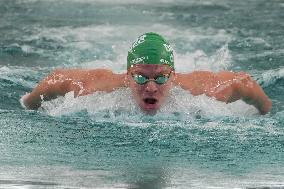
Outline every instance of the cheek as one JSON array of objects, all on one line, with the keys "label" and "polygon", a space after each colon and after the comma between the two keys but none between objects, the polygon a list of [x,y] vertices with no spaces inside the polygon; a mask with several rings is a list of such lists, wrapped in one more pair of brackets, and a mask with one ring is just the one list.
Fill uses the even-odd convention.
[{"label": "cheek", "polygon": [[161,86],[160,91],[160,92],[163,96],[167,96],[168,95],[171,88],[171,85],[169,84],[167,85]]},{"label": "cheek", "polygon": [[143,90],[141,86],[138,86],[138,85],[134,83],[130,83],[130,85],[129,85],[133,95],[136,97],[139,97]]}]

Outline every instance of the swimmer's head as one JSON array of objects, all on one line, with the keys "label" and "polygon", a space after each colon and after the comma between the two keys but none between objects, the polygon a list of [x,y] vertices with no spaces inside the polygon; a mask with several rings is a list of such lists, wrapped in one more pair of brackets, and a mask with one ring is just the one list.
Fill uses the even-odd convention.
[{"label": "swimmer's head", "polygon": [[155,33],[147,33],[140,36],[133,44],[130,49],[128,53],[127,62],[127,84],[131,90],[134,98],[137,103],[142,110],[148,114],[152,114],[156,113],[159,108],[164,104],[169,94],[169,92],[172,87],[175,74],[174,69],[173,50],[167,41],[161,36]]},{"label": "swimmer's head", "polygon": [[135,65],[140,64],[152,64],[167,65],[174,69],[174,61],[173,50],[169,43],[160,35],[156,33],[150,32],[151,33],[146,33],[140,36],[135,40],[130,49],[128,52],[127,61],[127,70]]}]

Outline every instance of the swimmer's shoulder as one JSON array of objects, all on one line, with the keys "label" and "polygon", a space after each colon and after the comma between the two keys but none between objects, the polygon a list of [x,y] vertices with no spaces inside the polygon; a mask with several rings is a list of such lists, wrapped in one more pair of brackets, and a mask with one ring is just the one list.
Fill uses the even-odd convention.
[{"label": "swimmer's shoulder", "polygon": [[206,71],[192,71],[194,72],[186,73],[177,73],[176,76],[175,81],[174,79],[175,84],[180,86],[184,89],[188,90],[194,95],[198,95],[202,94],[207,90],[213,86],[217,86],[215,85],[220,81],[228,80],[233,78],[234,77],[234,73],[227,71],[218,72]]}]

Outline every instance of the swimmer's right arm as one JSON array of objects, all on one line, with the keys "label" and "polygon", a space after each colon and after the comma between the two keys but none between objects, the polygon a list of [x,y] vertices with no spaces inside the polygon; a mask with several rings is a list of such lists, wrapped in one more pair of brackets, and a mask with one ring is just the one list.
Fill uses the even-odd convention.
[{"label": "swimmer's right arm", "polygon": [[37,109],[40,107],[43,100],[46,101],[53,99],[59,96],[63,96],[70,91],[74,91],[74,97],[91,94],[96,91],[101,91],[110,92],[117,88],[126,86],[124,85],[125,74],[116,74],[109,70],[103,69],[88,70],[76,69],[72,69],[70,70],[56,70],[50,74],[44,79],[35,87],[31,93],[25,95],[22,100],[27,109]]}]

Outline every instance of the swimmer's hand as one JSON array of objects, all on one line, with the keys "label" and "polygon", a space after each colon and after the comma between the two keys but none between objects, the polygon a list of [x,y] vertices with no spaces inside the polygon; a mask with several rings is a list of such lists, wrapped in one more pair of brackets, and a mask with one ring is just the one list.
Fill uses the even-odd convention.
[{"label": "swimmer's hand", "polygon": [[74,91],[75,97],[80,96],[87,95],[97,91],[101,91],[110,92],[117,88],[125,86],[124,82],[125,74],[116,74],[109,70],[103,69],[88,70],[78,69],[71,69],[65,70],[56,70],[49,75],[38,84],[32,92],[22,97],[22,104],[28,109],[37,109],[40,107],[43,100],[46,101],[53,99],[59,96],[63,96],[70,91]]},{"label": "swimmer's hand", "polygon": [[244,100],[247,103],[254,106],[258,109],[261,114],[265,114],[269,112],[272,106],[271,101],[260,86],[247,74],[243,72],[237,73],[230,72],[226,71],[216,73],[205,71],[197,71],[187,74],[176,74],[175,84],[180,86],[184,89],[188,90],[194,95],[199,95],[204,94],[210,97],[213,97],[218,100],[228,103],[236,101],[240,99]]}]

